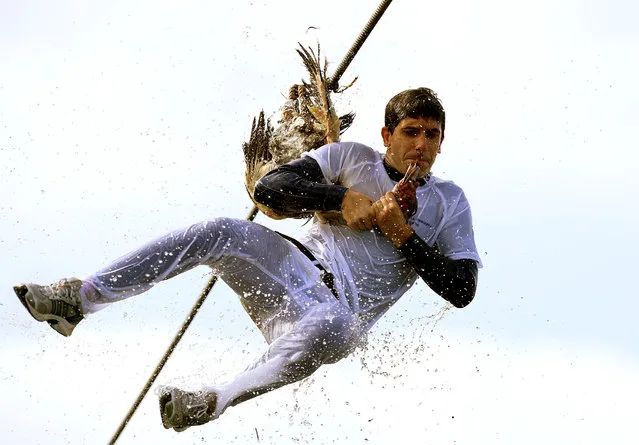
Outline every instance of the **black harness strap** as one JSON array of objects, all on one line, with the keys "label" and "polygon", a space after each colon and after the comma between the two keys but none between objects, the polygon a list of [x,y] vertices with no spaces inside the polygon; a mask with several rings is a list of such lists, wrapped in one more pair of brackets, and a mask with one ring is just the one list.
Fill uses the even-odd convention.
[{"label": "black harness strap", "polygon": [[325,269],[322,265],[313,255],[310,250],[297,240],[289,236],[279,232],[276,232],[282,237],[289,241],[294,245],[312,262],[314,266],[320,269],[320,274],[321,278],[324,283],[331,291],[336,298],[339,299],[339,296],[335,287],[334,280],[334,275],[330,272]]}]

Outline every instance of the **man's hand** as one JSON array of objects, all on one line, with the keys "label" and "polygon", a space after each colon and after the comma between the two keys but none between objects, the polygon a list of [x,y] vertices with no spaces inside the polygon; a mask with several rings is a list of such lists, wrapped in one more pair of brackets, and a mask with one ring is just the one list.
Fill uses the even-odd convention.
[{"label": "man's hand", "polygon": [[414,231],[407,221],[393,193],[389,192],[377,201],[373,203],[373,208],[375,212],[375,220],[377,225],[384,235],[392,241],[395,247],[399,247],[411,236]]},{"label": "man's hand", "polygon": [[373,207],[373,200],[366,195],[349,189],[344,196],[342,203],[341,211],[345,221],[349,228],[360,231],[367,230],[371,230],[376,224],[375,217],[376,213]]}]

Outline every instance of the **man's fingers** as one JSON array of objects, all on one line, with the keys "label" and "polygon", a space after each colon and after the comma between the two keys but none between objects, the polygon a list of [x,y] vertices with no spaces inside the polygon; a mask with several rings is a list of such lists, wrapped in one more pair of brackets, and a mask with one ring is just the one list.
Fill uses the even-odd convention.
[{"label": "man's fingers", "polygon": [[376,216],[374,212],[365,216],[361,216],[354,219],[349,223],[347,224],[351,229],[360,231],[373,229],[376,225]]},{"label": "man's fingers", "polygon": [[388,192],[382,199],[383,199],[385,203],[389,206],[394,205],[398,205],[398,203],[395,196],[392,192]]},{"label": "man's fingers", "polygon": [[370,230],[374,228],[376,225],[376,220],[373,216],[372,218],[369,218],[366,222],[366,230]]},{"label": "man's fingers", "polygon": [[349,225],[350,228],[357,231],[363,231],[372,229],[372,227],[368,227],[368,225],[363,223],[364,222],[357,222]]},{"label": "man's fingers", "polygon": [[375,225],[375,217],[373,216],[369,216],[361,219],[361,224],[362,230],[371,230]]},{"label": "man's fingers", "polygon": [[383,204],[380,199],[374,203],[373,204],[373,210],[375,211],[376,219],[382,210],[383,208]]}]

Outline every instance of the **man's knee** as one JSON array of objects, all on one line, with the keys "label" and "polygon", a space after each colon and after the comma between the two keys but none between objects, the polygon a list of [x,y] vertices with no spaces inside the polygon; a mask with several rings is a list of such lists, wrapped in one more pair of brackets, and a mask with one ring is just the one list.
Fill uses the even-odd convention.
[{"label": "man's knee", "polygon": [[323,341],[326,347],[321,361],[326,364],[334,363],[349,355],[359,344],[362,333],[357,318],[351,314],[347,314],[336,318],[329,324],[325,332]]},{"label": "man's knee", "polygon": [[225,237],[232,236],[237,229],[238,221],[237,219],[226,217],[217,217],[212,219],[193,224],[193,225],[187,230],[195,235],[208,237],[212,236],[221,237]]},{"label": "man's knee", "polygon": [[300,327],[302,331],[306,333],[309,344],[307,348],[318,364],[333,363],[348,355],[356,347],[361,335],[357,317],[341,306],[333,303],[326,308],[319,304],[315,313],[309,314],[308,319],[301,320]]},{"label": "man's knee", "polygon": [[199,222],[191,225],[182,233],[178,233],[201,256],[211,256],[215,259],[220,256],[229,252],[239,250],[247,241],[247,232],[242,220],[225,217],[218,217],[208,220]]}]

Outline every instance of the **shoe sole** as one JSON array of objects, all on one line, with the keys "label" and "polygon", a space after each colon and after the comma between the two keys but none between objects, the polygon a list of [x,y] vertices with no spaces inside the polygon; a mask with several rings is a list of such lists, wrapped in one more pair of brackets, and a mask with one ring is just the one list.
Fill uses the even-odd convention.
[{"label": "shoe sole", "polygon": [[179,390],[175,388],[166,388],[161,394],[159,400],[162,423],[165,429],[169,429],[173,428],[177,432],[181,432],[187,429],[189,427],[175,427],[170,421],[174,411],[173,407],[173,403],[174,393]]},{"label": "shoe sole", "polygon": [[34,292],[29,289],[27,285],[20,285],[13,288],[16,295],[20,301],[34,319],[40,322],[46,321],[57,332],[66,337],[71,335],[76,325],[71,323],[64,318],[51,314],[44,314],[38,311],[37,307],[42,304],[37,298]]}]

